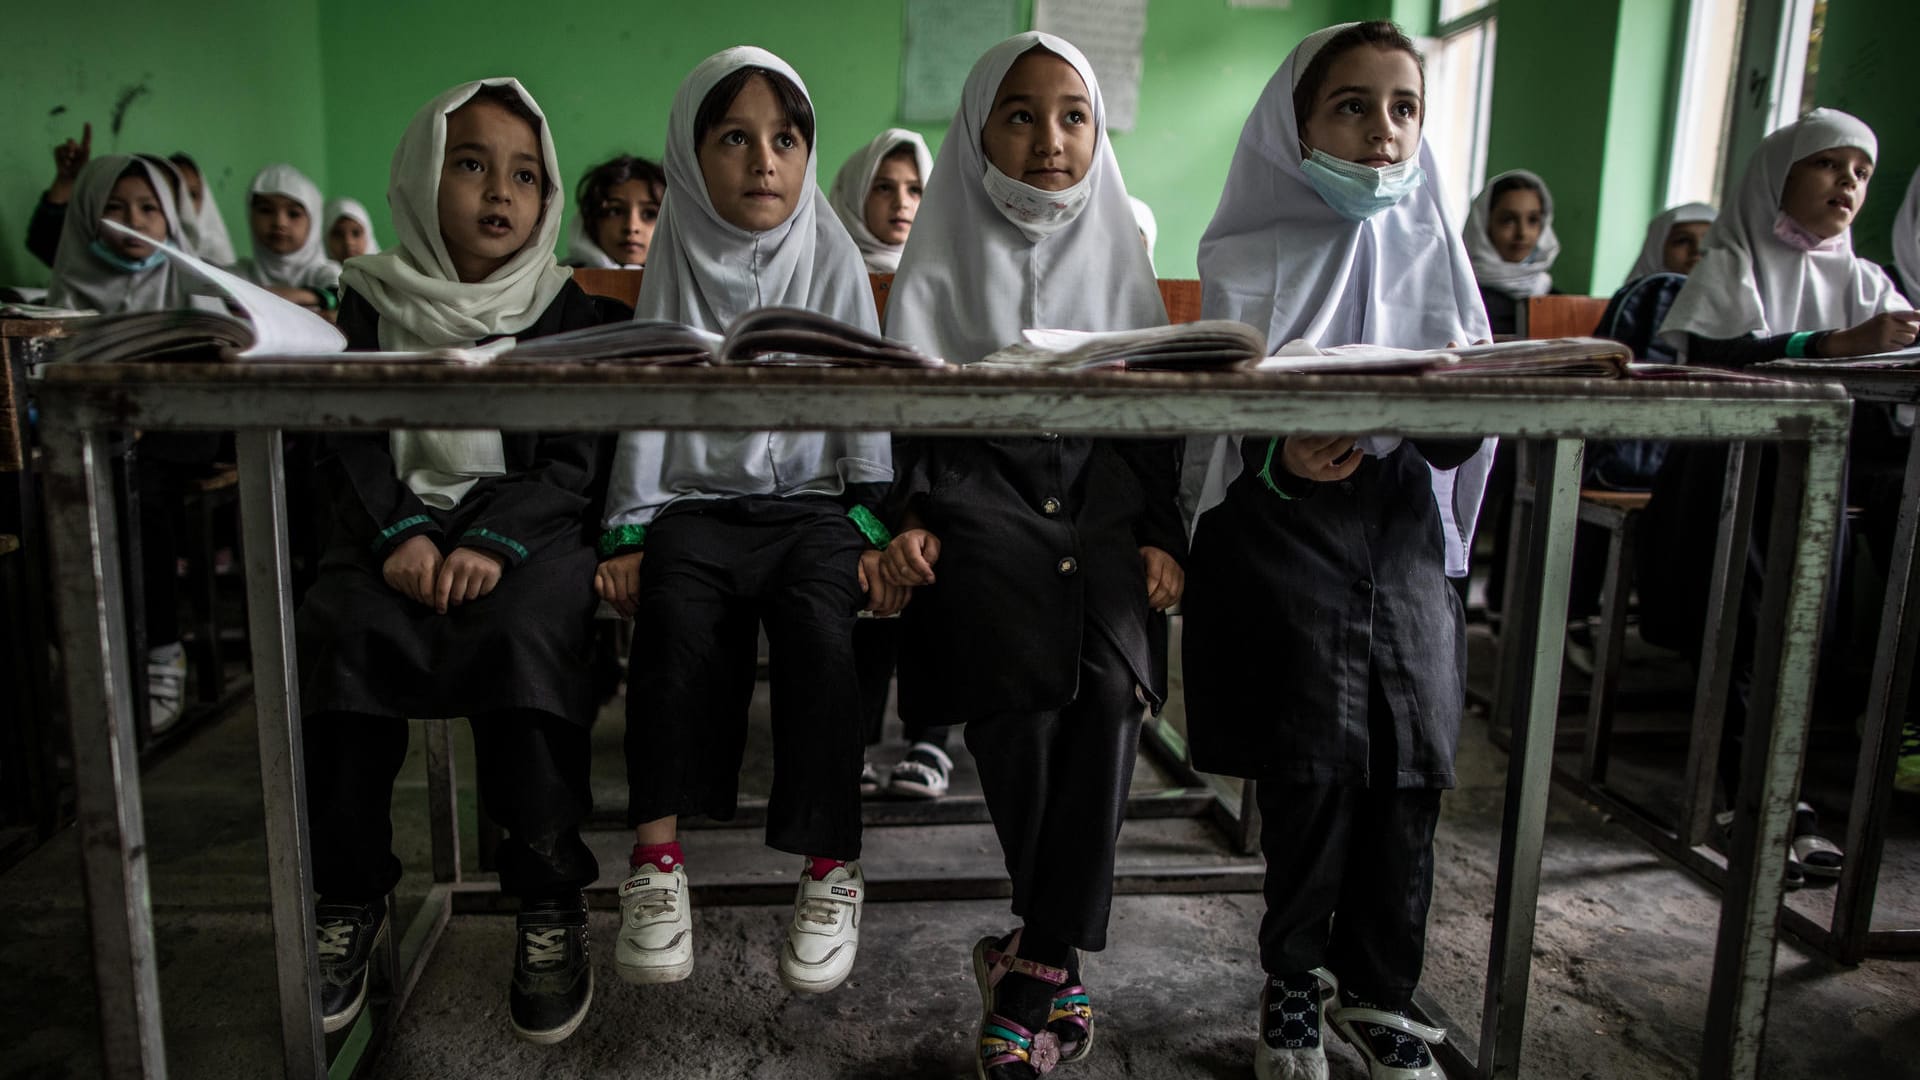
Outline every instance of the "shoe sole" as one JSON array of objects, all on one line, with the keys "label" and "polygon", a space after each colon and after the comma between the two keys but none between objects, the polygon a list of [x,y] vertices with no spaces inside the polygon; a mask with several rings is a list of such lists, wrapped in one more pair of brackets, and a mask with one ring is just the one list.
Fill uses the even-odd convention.
[{"label": "shoe sole", "polygon": [[347,1028],[356,1020],[364,1007],[368,996],[371,972],[375,956],[379,956],[390,927],[384,920],[369,954],[367,969],[363,973],[358,994],[346,1009],[339,1013],[322,1016],[323,1033],[331,1035]]},{"label": "shoe sole", "polygon": [[589,979],[586,997],[576,1014],[560,1027],[543,1031],[529,1031],[511,1020],[511,1000],[509,995],[509,1008],[510,1024],[515,1035],[521,1040],[538,1045],[553,1045],[565,1040],[579,1028],[590,1010],[593,998],[594,984],[592,971],[590,966],[588,972]]},{"label": "shoe sole", "polygon": [[927,800],[943,798],[949,790],[944,787],[936,789],[911,781],[894,781],[889,784],[887,791],[891,796]]},{"label": "shoe sole", "polygon": [[789,990],[800,993],[823,994],[831,991],[843,984],[850,975],[853,966],[851,960],[838,975],[826,980],[814,981],[798,978],[788,970],[785,961],[786,957],[784,951],[779,972],[780,981]]},{"label": "shoe sole", "polygon": [[684,959],[669,964],[629,964],[616,958],[616,973],[623,982],[632,985],[658,985],[682,981],[689,977],[694,967],[694,957],[690,947]]}]

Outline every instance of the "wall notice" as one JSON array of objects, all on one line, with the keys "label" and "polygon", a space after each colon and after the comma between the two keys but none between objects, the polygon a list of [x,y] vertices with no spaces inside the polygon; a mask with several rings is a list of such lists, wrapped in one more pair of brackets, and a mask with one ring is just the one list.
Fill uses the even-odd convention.
[{"label": "wall notice", "polygon": [[1086,54],[1099,80],[1105,103],[1108,129],[1127,132],[1134,127],[1138,107],[1148,0],[1034,0],[1034,29],[1064,37]]},{"label": "wall notice", "polygon": [[978,57],[992,46],[1018,32],[1019,0],[907,0],[904,8],[901,119],[909,123],[934,123],[950,121],[957,109],[967,75]]}]

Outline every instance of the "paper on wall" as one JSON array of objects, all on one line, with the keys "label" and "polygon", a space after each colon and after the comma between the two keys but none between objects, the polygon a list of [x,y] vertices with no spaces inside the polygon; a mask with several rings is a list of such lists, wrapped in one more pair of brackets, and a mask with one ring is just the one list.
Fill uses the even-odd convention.
[{"label": "paper on wall", "polygon": [[1019,0],[905,0],[903,24],[901,119],[909,123],[939,123],[949,121],[957,110],[966,78],[977,58],[994,45],[1018,32]]},{"label": "paper on wall", "polygon": [[1064,38],[1084,52],[1099,81],[1105,101],[1109,131],[1130,131],[1135,127],[1143,62],[1143,47],[1148,0],[1034,0],[1034,29]]}]

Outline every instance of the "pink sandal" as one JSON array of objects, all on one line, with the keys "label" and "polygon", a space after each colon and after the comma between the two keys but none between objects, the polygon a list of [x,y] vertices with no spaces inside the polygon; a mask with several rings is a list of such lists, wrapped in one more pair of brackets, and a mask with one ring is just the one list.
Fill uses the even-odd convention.
[{"label": "pink sandal", "polygon": [[[1003,950],[994,937],[982,938],[973,949],[974,971],[982,997],[983,1015],[978,1031],[977,1080],[1023,1080],[1031,1076],[1044,1076],[1062,1063],[1084,1057],[1091,1042],[1091,1009],[1083,1019],[1087,1036],[1068,1047],[1056,1033],[1044,1027],[1036,1033],[994,1012],[994,990],[1010,971],[1060,988],[1072,977],[1065,969],[1038,964],[1016,956],[1022,931],[1015,930]],[[1055,996],[1048,1023],[1061,1016],[1061,1000],[1077,993],[1084,1008],[1085,988],[1073,987]]]}]

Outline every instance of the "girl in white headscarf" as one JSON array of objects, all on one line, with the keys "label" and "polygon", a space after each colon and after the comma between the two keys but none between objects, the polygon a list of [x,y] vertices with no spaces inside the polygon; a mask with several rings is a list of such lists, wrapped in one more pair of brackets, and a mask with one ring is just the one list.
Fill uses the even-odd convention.
[{"label": "girl in white headscarf", "polygon": [[665,193],[667,176],[656,162],[623,153],[589,170],[581,179],[577,194],[577,210],[568,230],[567,265],[597,269],[644,269]]},{"label": "girl in white headscarf", "polygon": [[[591,991],[581,890],[595,879],[598,865],[578,834],[587,806],[588,729],[598,705],[591,674],[594,491],[605,440],[589,433],[400,430],[328,435],[315,468],[330,495],[331,543],[299,611],[298,637],[320,936],[343,947],[322,950],[323,1007],[329,1032],[350,1023],[364,996],[366,947],[380,933],[385,897],[402,869],[386,848],[393,777],[406,753],[408,717],[468,717],[473,724],[482,805],[507,834],[500,858],[502,889],[521,900],[509,1002],[509,1021],[519,1037],[544,1044],[566,1038],[584,1017]],[[393,248],[349,262],[338,323],[353,350],[397,350],[469,346],[502,336],[536,337],[628,316],[626,307],[586,296],[553,257],[564,202],[552,135],[533,97],[513,78],[493,78],[452,87],[416,112],[393,155],[388,199],[398,239]]]},{"label": "girl in white headscarf", "polygon": [[1899,281],[1906,296],[1920,295],[1920,169],[1916,169],[1894,221],[1892,244]]},{"label": "girl in white headscarf", "polygon": [[220,212],[213,192],[203,171],[192,156],[184,152],[176,152],[167,159],[176,167],[191,193],[191,200],[180,207],[183,230],[193,252],[209,262],[222,267],[232,266],[237,259],[226,223]]},{"label": "girl in white headscarf", "polygon": [[183,301],[174,268],[159,249],[98,225],[103,217],[118,222],[154,239],[179,245],[184,240],[171,189],[155,164],[131,155],[109,155],[91,159],[77,176],[54,261],[48,302],[54,306],[94,310],[104,314],[157,310],[181,306]]},{"label": "girl in white headscarf", "polygon": [[861,252],[869,271],[876,273],[895,273],[933,164],[925,139],[913,131],[891,127],[848,158],[836,175],[828,199]]},{"label": "girl in white headscarf", "polygon": [[[615,967],[628,982],[651,983],[684,979],[692,967],[692,926],[676,820],[683,813],[732,818],[756,664],[755,623],[765,625],[771,649],[776,775],[767,815],[767,843],[805,859],[779,969],[787,987],[812,994],[832,990],[849,975],[857,952],[863,883],[860,868],[861,699],[850,638],[859,608],[891,613],[903,598],[880,579],[877,564],[889,537],[873,512],[892,474],[887,436],[857,433],[708,431],[622,433],[607,497],[597,591],[637,623],[628,694],[629,821],[636,826],[631,875],[622,887],[623,926],[616,945]],[[873,332],[877,328],[872,293],[859,253],[817,186],[813,106],[797,71],[765,49],[737,46],[703,60],[683,81],[672,103],[665,157],[668,187],[637,304],[637,318],[678,321],[719,333],[747,311],[772,304],[807,308]]]},{"label": "girl in white headscarf", "polygon": [[340,264],[328,258],[325,250],[322,197],[314,183],[290,164],[274,164],[263,169],[254,177],[248,192],[248,218],[252,236],[253,252],[233,267],[235,273],[291,301],[318,311],[332,311],[339,303]]},{"label": "girl in white headscarf", "polygon": [[[1327,993],[1329,1023],[1361,1052],[1375,1078],[1440,1077],[1426,1044],[1444,1035],[1406,1018],[1421,971],[1440,791],[1454,785],[1454,760],[1464,699],[1465,630],[1460,598],[1447,578],[1464,572],[1479,491],[1449,470],[1487,458],[1482,440],[1278,436],[1190,443],[1188,468],[1205,471],[1183,612],[1187,717],[1196,767],[1258,780],[1269,901],[1260,936],[1265,982],[1255,1062],[1259,1077],[1326,1077],[1320,1004]],[[1198,250],[1205,317],[1239,319],[1266,330],[1269,342],[1433,348],[1487,338],[1486,316],[1424,132],[1424,66],[1411,41],[1391,22],[1331,26],[1304,39],[1267,85],[1244,127],[1219,206]]]},{"label": "girl in white headscarf", "polygon": [[[1174,447],[1168,443],[1035,436],[899,439],[896,489],[904,529],[888,551],[888,576],[916,590],[900,661],[900,711],[932,723],[964,723],[1013,884],[1014,932],[983,938],[973,950],[983,1003],[978,1059],[982,1075],[998,1080],[1032,1076],[1055,1060],[1078,1061],[1091,1049],[1093,1016],[1076,951],[1104,949],[1111,904],[1115,840],[1124,812],[1145,703],[1158,707],[1167,692],[1155,644],[1165,638],[1160,612],[1179,599],[1185,543],[1178,510]],[[1052,34],[1024,33],[991,48],[971,69],[886,309],[888,334],[956,363],[971,363],[1018,339],[1026,326],[1109,332],[1164,325],[1167,317],[1107,133],[1101,86],[1080,50]]]},{"label": "girl in white headscarf", "polygon": [[381,250],[375,234],[370,214],[362,203],[355,199],[341,197],[327,200],[322,220],[325,224],[325,246],[329,260],[343,264],[348,258],[377,253]]},{"label": "girl in white headscarf", "polygon": [[1628,283],[1655,273],[1689,274],[1704,256],[1706,230],[1718,216],[1718,210],[1706,203],[1686,203],[1668,209],[1655,217],[1648,228],[1642,251],[1627,276]]},{"label": "girl in white headscarf", "polygon": [[1553,292],[1550,270],[1561,248],[1552,227],[1553,207],[1551,192],[1539,176],[1527,170],[1512,170],[1494,177],[1473,201],[1463,238],[1494,334],[1515,333],[1518,306],[1530,298]]}]

